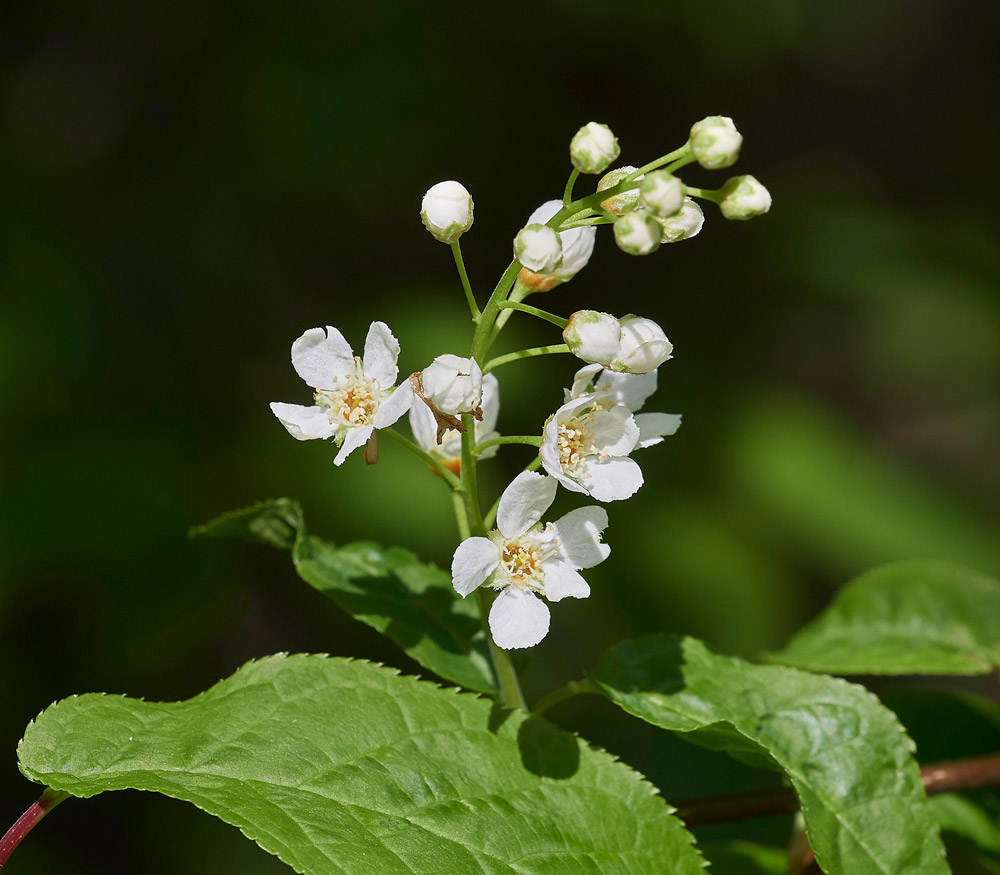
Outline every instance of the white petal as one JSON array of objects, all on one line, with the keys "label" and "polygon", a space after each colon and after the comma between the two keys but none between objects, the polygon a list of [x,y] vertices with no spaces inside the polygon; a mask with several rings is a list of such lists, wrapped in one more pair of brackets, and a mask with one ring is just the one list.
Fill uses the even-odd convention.
[{"label": "white petal", "polygon": [[500,550],[494,542],[485,537],[471,537],[460,543],[453,556],[451,567],[452,580],[454,589],[464,597],[480,586],[498,565],[500,560]]},{"label": "white petal", "polygon": [[312,388],[329,389],[333,388],[333,378],[347,375],[351,371],[353,364],[353,350],[341,333],[334,327],[328,326],[325,330],[321,328],[308,329],[292,344],[291,351],[292,364],[299,376]]},{"label": "white petal", "polygon": [[366,338],[363,361],[365,375],[377,381],[382,389],[387,389],[395,384],[398,373],[397,361],[400,350],[399,343],[385,323],[375,321],[371,325]]},{"label": "white petal", "polygon": [[388,398],[381,402],[372,420],[373,425],[377,428],[384,428],[393,424],[405,413],[410,409],[414,399],[413,391],[408,380],[399,385]]},{"label": "white petal", "polygon": [[348,431],[340,450],[334,459],[334,464],[340,466],[352,452],[366,443],[374,431],[374,426],[369,425],[353,428]]},{"label": "white petal", "polygon": [[557,602],[566,597],[579,598],[587,598],[590,594],[590,587],[583,577],[567,563],[554,561],[544,564],[544,595],[550,602]]},{"label": "white petal", "polygon": [[578,479],[591,497],[604,502],[626,499],[635,493],[643,484],[643,476],[640,468],[632,459],[626,457],[608,459],[604,461],[591,461],[586,466],[585,474]]},{"label": "white petal", "polygon": [[634,412],[640,409],[648,398],[657,389],[657,372],[655,369],[644,374],[621,374],[606,370],[594,383],[594,390],[599,396],[606,397]]},{"label": "white petal", "polygon": [[[482,383],[482,411],[483,419],[477,423],[477,437],[480,429],[485,433],[495,431],[500,405],[498,380],[494,374],[490,373],[483,376]],[[489,439],[484,436],[478,440]]]},{"label": "white petal", "polygon": [[325,409],[317,406],[308,407],[300,405],[278,402],[271,402],[270,409],[292,436],[299,440],[323,439],[332,437],[336,431],[336,426],[331,424]]},{"label": "white petal", "polygon": [[545,224],[562,208],[563,204],[561,200],[553,199],[544,203],[532,212],[525,224]]},{"label": "white petal", "polygon": [[608,524],[608,515],[604,509],[595,505],[576,509],[566,514],[553,524],[558,548],[563,559],[577,569],[593,567],[607,558],[611,550],[609,546],[601,543],[601,534]]},{"label": "white petal", "polygon": [[675,434],[681,423],[681,415],[661,413],[636,414],[635,419],[639,427],[639,448],[645,448],[662,442],[662,437]]},{"label": "white petal", "polygon": [[409,410],[409,421],[411,430],[418,445],[426,451],[431,452],[437,452],[439,448],[436,442],[437,428],[436,419],[427,404],[415,398]]},{"label": "white petal", "polygon": [[621,404],[611,408],[597,411],[593,414],[589,429],[594,441],[595,446],[613,456],[625,456],[634,449],[639,439],[639,428],[629,410]]},{"label": "white petal", "polygon": [[503,649],[514,649],[530,647],[539,643],[547,633],[549,628],[550,614],[548,607],[532,593],[517,587],[508,587],[501,592],[492,605],[489,616],[490,631],[497,646]]},{"label": "white petal", "polygon": [[508,486],[500,498],[497,516],[497,526],[504,538],[511,539],[525,532],[539,521],[554,499],[558,483],[553,479],[537,473],[524,471],[520,473]]},{"label": "white petal", "polygon": [[594,389],[593,384],[595,376],[603,370],[603,366],[599,364],[588,364],[576,372],[571,390],[565,390],[565,398],[566,402],[584,395],[593,393]]},{"label": "white petal", "polygon": [[560,232],[563,249],[563,262],[556,271],[556,276],[566,280],[570,279],[583,268],[587,265],[593,252],[597,228],[589,225]]}]

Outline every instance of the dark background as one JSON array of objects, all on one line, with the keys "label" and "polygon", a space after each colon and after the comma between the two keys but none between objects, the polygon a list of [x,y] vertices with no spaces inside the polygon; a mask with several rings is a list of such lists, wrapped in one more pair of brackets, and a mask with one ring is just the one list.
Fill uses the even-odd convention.
[{"label": "dark background", "polygon": [[[958,561],[998,575],[1000,314],[997,235],[996,3],[910,2],[522,2],[185,2],[35,3],[6,8],[0,36],[0,745],[0,828],[6,828],[39,792],[18,774],[14,749],[25,724],[51,700],[96,689],[159,700],[189,697],[253,657],[284,650],[360,656],[415,670],[405,657],[300,583],[285,556],[260,546],[187,541],[187,527],[266,496],[301,498],[312,530],[338,542],[372,537],[447,564],[456,539],[446,490],[392,444],[372,470],[355,457],[336,470],[331,445],[293,442],[267,410],[269,400],[309,401],[287,358],[290,342],[310,326],[335,323],[360,348],[369,321],[384,319],[401,339],[404,374],[468,345],[467,313],[448,250],[427,235],[416,216],[423,191],[439,179],[460,179],[476,197],[476,224],[462,241],[473,283],[483,296],[510,259],[511,238],[535,205],[562,192],[570,136],[591,118],[609,124],[621,140],[623,162],[641,164],[684,143],[691,123],[710,113],[732,115],[746,139],[736,172],[758,175],[775,197],[771,214],[749,223],[726,223],[709,204],[702,235],[641,260],[619,253],[605,228],[588,269],[537,303],[563,314],[585,307],[639,312],[660,321],[677,348],[651,408],[684,414],[681,432],[640,457],[648,483],[635,500],[610,507],[612,558],[590,575],[593,597],[555,608],[552,629],[523,677],[530,698],[578,675],[619,638],[657,631],[693,633],[721,651],[750,656],[779,645],[851,576],[881,561],[922,556]],[[194,807],[144,794],[120,793],[64,805],[18,851],[10,872],[281,872],[284,866]],[[773,781],[629,722],[594,701],[552,715],[635,764],[672,799]],[[503,370],[501,428],[536,432],[572,376],[573,363],[556,357]],[[513,447],[482,475],[491,497],[530,457]],[[543,323],[515,316],[518,346],[555,341]],[[682,174],[690,184],[714,188],[727,177],[695,168]],[[783,842],[783,822],[734,830]]]}]

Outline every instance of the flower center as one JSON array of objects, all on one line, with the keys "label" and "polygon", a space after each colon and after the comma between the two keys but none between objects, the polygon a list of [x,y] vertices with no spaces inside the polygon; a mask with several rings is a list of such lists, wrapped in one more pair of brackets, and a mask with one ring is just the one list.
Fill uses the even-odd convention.
[{"label": "flower center", "polygon": [[567,472],[573,472],[581,465],[585,456],[596,455],[602,455],[603,451],[598,449],[590,432],[582,421],[578,419],[573,419],[566,423],[560,423],[558,427],[558,437],[557,441],[560,465]]},{"label": "flower center", "polygon": [[543,574],[542,566],[549,553],[536,538],[523,537],[517,540],[503,542],[501,550],[501,565],[510,584],[535,589],[541,589]]},{"label": "flower center", "polygon": [[333,388],[329,390],[316,390],[314,396],[317,404],[327,409],[328,416],[331,422],[338,422],[351,427],[369,425],[380,403],[378,384],[364,374],[360,358],[356,357],[353,371],[346,376],[333,378]]}]

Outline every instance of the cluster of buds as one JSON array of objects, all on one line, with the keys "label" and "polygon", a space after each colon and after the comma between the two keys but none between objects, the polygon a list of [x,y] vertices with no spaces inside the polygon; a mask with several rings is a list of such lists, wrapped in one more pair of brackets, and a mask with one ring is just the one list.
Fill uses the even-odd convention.
[{"label": "cluster of buds", "polygon": [[[695,124],[685,146],[641,168],[626,166],[607,171],[620,154],[618,140],[607,126],[593,122],[582,127],[570,141],[571,174],[563,198],[542,203],[513,238],[514,265],[481,311],[465,272],[458,240],[473,224],[473,200],[467,189],[454,179],[438,183],[425,192],[420,217],[435,239],[452,246],[475,326],[471,357],[444,354],[397,384],[400,344],[384,322],[372,322],[360,357],[335,327],[306,330],[291,346],[292,365],[314,392],[311,406],[275,402],[271,411],[298,440],[330,439],[340,448],[333,461],[338,465],[362,445],[369,464],[378,459],[377,431],[384,430],[420,456],[454,490],[471,499],[477,478],[463,467],[494,456],[501,444],[526,444],[537,449],[537,457],[507,487],[495,505],[495,521],[476,512],[461,527],[482,533],[466,537],[454,552],[451,568],[454,590],[463,597],[482,586],[498,591],[489,613],[490,630],[497,645],[504,649],[534,646],[550,628],[547,602],[586,597],[591,590],[579,572],[601,563],[611,551],[601,540],[609,515],[599,504],[580,507],[551,522],[541,522],[560,487],[602,503],[628,499],[643,485],[643,473],[631,454],[659,443],[679,429],[680,415],[640,411],[657,386],[657,369],[672,358],[673,346],[656,321],[631,314],[619,317],[595,310],[577,310],[567,320],[522,303],[525,297],[569,281],[589,263],[599,224],[612,224],[617,246],[634,255],[698,235],[705,218],[694,197],[716,202],[727,219],[746,219],[768,211],[771,195],[751,176],[735,176],[716,191],[688,188],[675,173],[682,166],[695,163],[710,171],[734,164],[743,139],[730,119],[713,115]],[[583,361],[555,409],[532,435],[501,436],[497,430],[501,387],[491,369],[508,361],[551,352],[569,352]],[[564,344],[531,348],[489,360],[485,354],[515,309],[561,326]],[[580,174],[604,174],[592,195],[573,201],[572,189]],[[393,428],[408,411],[412,442]],[[460,505],[479,508],[478,496]]]}]

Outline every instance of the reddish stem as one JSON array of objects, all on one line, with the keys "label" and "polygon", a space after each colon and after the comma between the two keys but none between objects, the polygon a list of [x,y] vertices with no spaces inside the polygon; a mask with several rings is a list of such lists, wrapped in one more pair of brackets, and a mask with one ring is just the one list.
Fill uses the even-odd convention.
[{"label": "reddish stem", "polygon": [[49,811],[70,795],[61,791],[57,791],[47,788],[39,799],[28,808],[0,840],[0,870],[4,866],[11,854],[21,841]]}]

